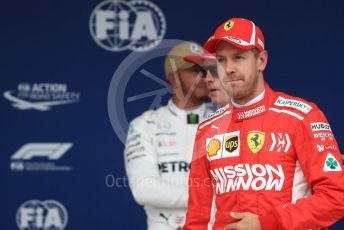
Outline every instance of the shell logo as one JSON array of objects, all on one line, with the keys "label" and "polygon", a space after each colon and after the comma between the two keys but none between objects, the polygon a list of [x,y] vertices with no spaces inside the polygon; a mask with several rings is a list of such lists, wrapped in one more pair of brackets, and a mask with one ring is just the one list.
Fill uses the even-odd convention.
[{"label": "shell logo", "polygon": [[221,146],[221,142],[217,139],[215,138],[211,140],[207,145],[207,152],[209,157],[213,156],[217,154],[218,150],[220,150]]}]

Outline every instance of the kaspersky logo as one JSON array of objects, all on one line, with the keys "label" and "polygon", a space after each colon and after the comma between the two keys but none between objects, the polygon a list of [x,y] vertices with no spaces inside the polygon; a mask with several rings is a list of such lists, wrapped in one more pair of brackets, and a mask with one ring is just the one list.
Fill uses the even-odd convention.
[{"label": "kaspersky logo", "polygon": [[302,112],[307,114],[312,110],[312,106],[309,105],[301,101],[289,99],[284,98],[280,96],[279,96],[274,105],[281,107],[287,107],[296,109]]},{"label": "kaspersky logo", "polygon": [[215,181],[215,190],[216,194],[221,194],[241,190],[250,190],[259,191],[266,190],[281,191],[284,183],[285,176],[281,165],[272,166],[267,164],[263,165],[257,164],[249,165],[251,164],[238,164],[234,166],[228,166],[221,168],[214,169],[210,171],[212,176]]}]

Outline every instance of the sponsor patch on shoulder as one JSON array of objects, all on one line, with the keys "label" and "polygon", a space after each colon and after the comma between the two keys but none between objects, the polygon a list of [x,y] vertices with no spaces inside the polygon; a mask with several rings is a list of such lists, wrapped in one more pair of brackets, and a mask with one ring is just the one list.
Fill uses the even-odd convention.
[{"label": "sponsor patch on shoulder", "polygon": [[287,107],[296,109],[306,114],[308,114],[311,110],[312,108],[313,107],[308,104],[298,100],[288,99],[284,98],[280,96],[279,96],[277,100],[275,101],[274,105],[281,107]]},{"label": "sponsor patch on shoulder", "polygon": [[310,125],[313,132],[320,131],[330,131],[330,132],[332,131],[330,125],[328,123],[320,122],[314,122],[316,123],[311,123]]},{"label": "sponsor patch on shoulder", "polygon": [[331,153],[328,153],[328,154],[325,161],[323,169],[324,172],[331,172],[342,171],[342,169],[339,162],[336,159]]},{"label": "sponsor patch on shoulder", "polygon": [[229,108],[229,104],[227,104],[227,105],[218,109],[214,112],[209,114],[207,117],[207,119],[211,118],[222,113],[228,109]]}]

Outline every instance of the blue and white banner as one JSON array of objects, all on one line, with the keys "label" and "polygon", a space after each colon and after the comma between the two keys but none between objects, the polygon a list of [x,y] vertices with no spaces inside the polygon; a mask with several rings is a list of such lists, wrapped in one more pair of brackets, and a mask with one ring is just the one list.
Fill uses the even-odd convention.
[{"label": "blue and white banner", "polygon": [[[165,105],[172,94],[164,72],[164,57],[169,50],[181,41],[192,40],[203,44],[220,24],[230,17],[242,17],[251,19],[259,25],[265,36],[265,46],[269,54],[269,64],[263,75],[273,89],[313,101],[325,112],[340,149],[344,151],[344,133],[342,93],[344,36],[344,2],[332,0],[328,1],[232,1],[224,0],[204,1],[92,0],[56,1],[48,0],[33,1],[2,1],[0,48],[1,63],[0,106],[0,127],[1,137],[0,148],[1,208],[0,229],[40,230],[65,229],[79,230],[147,229],[146,216],[142,207],[138,205],[132,197],[125,171],[123,153],[125,140],[131,120],[145,111]],[[330,229],[343,229],[344,221],[334,224]]]}]

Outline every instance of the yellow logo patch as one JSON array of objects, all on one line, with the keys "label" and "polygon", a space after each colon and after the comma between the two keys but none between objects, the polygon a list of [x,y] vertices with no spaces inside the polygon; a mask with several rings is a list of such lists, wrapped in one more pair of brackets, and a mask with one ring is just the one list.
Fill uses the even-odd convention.
[{"label": "yellow logo patch", "polygon": [[207,152],[209,157],[213,156],[217,154],[218,150],[220,150],[221,146],[221,142],[217,139],[215,138],[213,139],[208,143],[207,148]]},{"label": "yellow logo patch", "polygon": [[253,153],[255,154],[259,152],[262,148],[264,144],[265,140],[265,133],[258,131],[249,131],[247,137],[247,142],[248,146]]},{"label": "yellow logo patch", "polygon": [[230,31],[228,30],[232,29],[233,25],[234,27],[234,22],[232,21],[227,21],[224,25],[224,30],[226,31]]},{"label": "yellow logo patch", "polygon": [[239,142],[239,137],[236,135],[232,135],[234,136],[230,136],[226,137],[225,142],[225,148],[228,152],[232,152],[236,150],[237,148],[238,150]]}]

